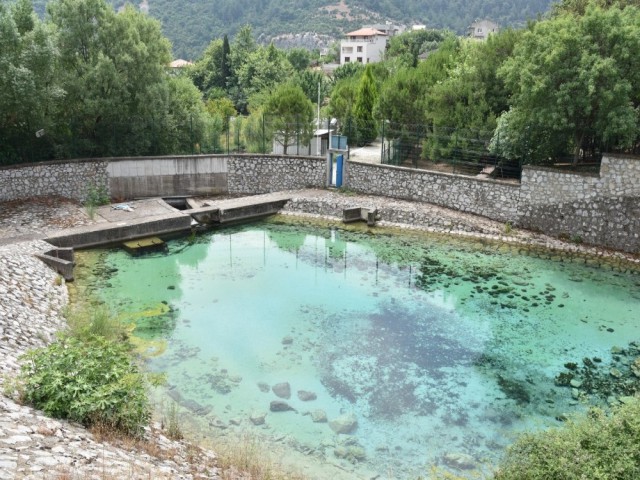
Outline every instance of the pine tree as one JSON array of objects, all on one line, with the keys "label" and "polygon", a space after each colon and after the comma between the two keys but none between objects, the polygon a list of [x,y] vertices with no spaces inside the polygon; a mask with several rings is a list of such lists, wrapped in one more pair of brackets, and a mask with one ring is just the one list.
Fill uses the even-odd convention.
[{"label": "pine tree", "polygon": [[230,52],[231,52],[228,38],[225,33],[223,40],[222,56],[221,75],[224,84],[227,89],[229,79],[232,73],[231,70],[231,63]]},{"label": "pine tree", "polygon": [[377,126],[373,114],[374,106],[377,100],[377,88],[372,75],[371,65],[367,65],[358,85],[354,108],[354,118],[357,130],[355,142],[356,140],[357,145],[362,146],[370,143],[377,138]]}]

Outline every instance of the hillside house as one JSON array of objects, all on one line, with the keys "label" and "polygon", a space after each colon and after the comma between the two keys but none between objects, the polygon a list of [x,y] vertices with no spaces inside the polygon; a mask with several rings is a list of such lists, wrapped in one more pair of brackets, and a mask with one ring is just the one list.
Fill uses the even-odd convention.
[{"label": "hillside house", "polygon": [[382,60],[387,45],[388,35],[376,29],[366,27],[346,34],[346,38],[341,41],[340,58],[340,65],[353,62],[357,62],[365,64]]},{"label": "hillside house", "polygon": [[499,30],[499,25],[489,20],[478,20],[471,24],[468,29],[468,36],[474,39],[481,40],[486,40],[491,33],[497,33]]}]

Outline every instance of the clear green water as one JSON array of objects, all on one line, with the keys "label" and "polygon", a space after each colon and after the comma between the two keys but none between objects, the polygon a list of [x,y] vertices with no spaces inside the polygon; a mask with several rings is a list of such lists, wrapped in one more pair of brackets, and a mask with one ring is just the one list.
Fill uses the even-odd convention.
[{"label": "clear green water", "polygon": [[[169,387],[158,394],[162,404],[170,397],[179,401],[183,412],[198,422],[200,435],[229,438],[247,433],[311,478],[428,478],[432,465],[471,478],[476,472],[459,467],[471,461],[480,471],[487,471],[521,430],[560,424],[555,418],[584,407],[572,398],[570,389],[553,384],[566,362],[580,362],[585,357],[599,357],[605,369],[613,348],[640,339],[640,277],[561,258],[554,262],[493,244],[427,235],[374,235],[363,232],[291,224],[265,223],[231,228],[197,237],[193,243],[185,239],[170,242],[168,253],[133,258],[120,249],[83,253],[77,281],[80,290],[97,295],[124,316],[137,322],[136,334],[146,340],[166,340],[166,350],[159,349],[160,342],[149,342],[149,369],[167,373]],[[314,423],[309,412],[322,409],[330,421],[344,413],[355,413],[358,424],[352,435],[336,435],[327,423]],[[270,412],[270,402],[279,398],[265,387],[284,382],[291,385],[290,412]],[[300,401],[298,389],[316,393],[316,400]],[[265,424],[255,426],[248,417],[266,412]]]}]

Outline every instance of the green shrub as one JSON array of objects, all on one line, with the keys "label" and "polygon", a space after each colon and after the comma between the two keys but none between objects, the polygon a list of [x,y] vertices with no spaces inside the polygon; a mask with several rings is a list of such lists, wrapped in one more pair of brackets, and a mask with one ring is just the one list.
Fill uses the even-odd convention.
[{"label": "green shrub", "polygon": [[139,436],[152,415],[147,393],[147,378],[131,360],[129,342],[115,342],[97,336],[84,340],[69,336],[61,338],[50,346],[32,351],[25,355],[20,376],[23,387],[23,397],[26,402],[54,417],[80,422],[86,426],[97,425],[106,426],[133,436]]},{"label": "green shrub", "polygon": [[591,409],[588,413],[570,420],[563,427],[521,436],[515,444],[508,449],[505,459],[495,476],[495,480],[636,480],[640,478],[640,402],[636,399],[608,414],[599,409]]}]

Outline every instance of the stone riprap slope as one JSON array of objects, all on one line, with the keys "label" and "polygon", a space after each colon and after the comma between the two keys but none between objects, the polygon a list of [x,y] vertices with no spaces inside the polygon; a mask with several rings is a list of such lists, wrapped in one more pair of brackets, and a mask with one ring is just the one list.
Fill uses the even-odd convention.
[{"label": "stone riprap slope", "polygon": [[[46,251],[52,247],[44,241],[34,241],[0,246],[0,376],[14,375],[18,370],[17,358],[29,349],[43,346],[52,341],[57,331],[64,327],[65,323],[61,313],[68,299],[66,286],[58,278],[57,274],[35,257],[33,253]],[[4,380],[0,377],[0,384]]]},{"label": "stone riprap slope", "polygon": [[76,201],[58,197],[37,197],[7,202],[0,202],[0,245],[17,242],[23,240],[29,240],[43,238],[52,231],[95,223],[86,214],[82,206]]},{"label": "stone riprap slope", "polygon": [[[130,445],[123,447],[100,441],[80,425],[48,418],[36,410],[17,404],[9,398],[0,395],[0,479],[50,479],[57,480],[69,478],[96,479],[218,479],[214,454],[166,438],[156,429],[148,429],[145,441],[140,445]],[[86,225],[87,219],[73,202],[58,200],[9,209],[6,204],[0,204],[0,248],[0,384],[7,386],[7,381],[19,371],[18,358],[29,349],[43,346],[55,338],[55,332],[65,327],[62,311],[68,300],[67,289],[55,273],[33,255],[51,249],[50,245],[41,240],[17,241],[21,237],[40,236],[63,226]]]}]

